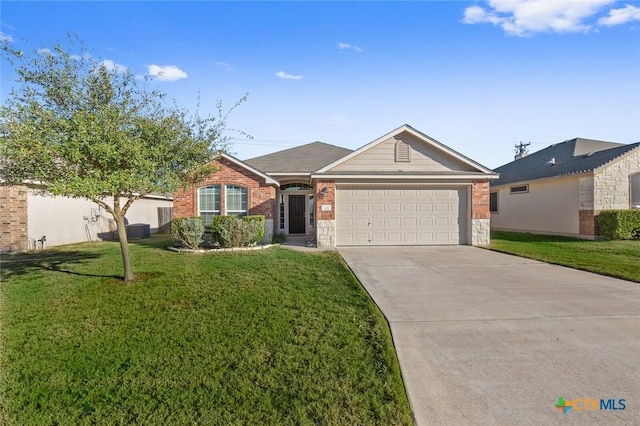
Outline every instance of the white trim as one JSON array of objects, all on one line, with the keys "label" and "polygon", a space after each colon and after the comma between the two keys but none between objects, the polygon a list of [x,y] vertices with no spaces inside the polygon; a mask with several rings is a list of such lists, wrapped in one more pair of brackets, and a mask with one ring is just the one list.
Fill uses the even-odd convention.
[{"label": "white trim", "polygon": [[323,173],[349,160],[399,134],[405,132],[409,133],[423,142],[431,145],[436,148],[466,164],[484,173],[497,176],[493,171],[450,148],[409,126],[406,124],[386,134],[366,145],[339,159],[320,169],[315,173]]},{"label": "white trim", "polygon": [[218,156],[228,160],[236,164],[257,175],[265,179],[266,184],[271,184],[279,186],[279,182],[266,174],[252,167],[238,159],[226,153],[222,153]]},{"label": "white trim", "polygon": [[[429,182],[403,182],[400,184],[404,187],[447,187],[451,186],[459,188],[464,187],[471,187],[473,183],[469,182],[442,182],[433,181]],[[346,186],[376,186],[374,187],[383,186],[396,186],[399,184],[395,182],[382,182],[378,181],[374,182],[370,181],[368,182],[337,182],[335,187]]]},{"label": "white trim", "polygon": [[467,180],[471,179],[476,180],[494,179],[498,177],[498,174],[464,175],[400,175],[344,175],[337,174],[333,175],[312,175],[311,179],[366,179],[413,180],[418,179],[441,180]]},{"label": "white trim", "polygon": [[[242,214],[249,215],[250,206],[250,202],[249,198],[250,194],[249,188],[243,185],[233,184],[224,184],[224,215],[231,215],[238,216],[238,213]],[[229,202],[229,192],[228,190],[230,187],[239,188],[245,191],[246,197],[246,210],[231,210],[228,208]]]},{"label": "white trim", "polygon": [[310,175],[310,173],[302,173],[298,172],[294,173],[289,172],[283,173],[285,172],[266,172],[270,174],[270,175],[277,176],[292,176],[309,177]]}]

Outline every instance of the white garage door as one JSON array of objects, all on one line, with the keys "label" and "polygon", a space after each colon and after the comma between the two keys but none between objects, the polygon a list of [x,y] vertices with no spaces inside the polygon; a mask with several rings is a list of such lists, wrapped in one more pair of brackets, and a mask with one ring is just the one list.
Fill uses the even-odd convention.
[{"label": "white garage door", "polygon": [[467,221],[466,196],[466,188],[387,188],[338,187],[336,198],[337,245],[417,245],[466,244],[466,225]]}]

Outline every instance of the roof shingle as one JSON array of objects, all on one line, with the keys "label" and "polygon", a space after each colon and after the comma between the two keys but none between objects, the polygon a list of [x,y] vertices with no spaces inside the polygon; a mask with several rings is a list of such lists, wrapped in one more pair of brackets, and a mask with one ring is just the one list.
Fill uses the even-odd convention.
[{"label": "roof shingle", "polygon": [[249,159],[244,161],[247,164],[266,173],[274,174],[283,173],[299,173],[304,174],[314,172],[331,163],[349,154],[352,150],[320,142],[311,143],[270,154]]},{"label": "roof shingle", "polygon": [[540,151],[536,152],[495,169],[500,175],[499,179],[493,181],[491,186],[496,186],[525,181],[592,171],[640,146],[640,142],[628,145],[580,138],[576,138],[564,142],[552,145]]}]

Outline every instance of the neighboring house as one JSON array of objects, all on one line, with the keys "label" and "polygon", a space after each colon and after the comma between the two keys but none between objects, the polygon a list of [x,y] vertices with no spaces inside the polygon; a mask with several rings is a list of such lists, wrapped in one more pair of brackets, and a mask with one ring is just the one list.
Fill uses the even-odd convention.
[{"label": "neighboring house", "polygon": [[485,244],[489,243],[489,183],[497,174],[409,126],[405,125],[354,151],[318,142],[243,161],[224,154],[216,161],[217,171],[197,186],[174,194],[174,217],[202,216],[207,226],[215,215],[266,215],[265,240],[270,240],[274,233],[315,237],[318,247],[330,247],[344,245],[380,245]]},{"label": "neighboring house", "polygon": [[[108,213],[89,200],[80,198],[42,196],[32,188],[25,186],[14,186],[0,185],[0,252],[8,252],[42,248],[43,236],[45,247],[88,241],[117,239],[115,222]],[[125,216],[129,224],[148,224],[150,233],[170,231],[172,201],[170,197],[149,195],[134,202]]]},{"label": "neighboring house", "polygon": [[627,145],[579,138],[548,146],[549,147],[511,162],[496,169],[501,176],[491,184],[491,229],[571,236],[593,240],[598,234],[595,218],[601,210],[640,208],[640,143]]}]

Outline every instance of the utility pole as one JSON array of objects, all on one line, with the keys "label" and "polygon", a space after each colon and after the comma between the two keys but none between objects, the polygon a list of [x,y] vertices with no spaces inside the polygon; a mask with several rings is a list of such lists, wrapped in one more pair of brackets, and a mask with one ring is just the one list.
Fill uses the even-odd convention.
[{"label": "utility pole", "polygon": [[515,160],[522,158],[528,155],[528,152],[527,147],[531,145],[531,142],[524,143],[521,141],[520,143],[516,144],[515,145],[514,151],[515,155]]}]

